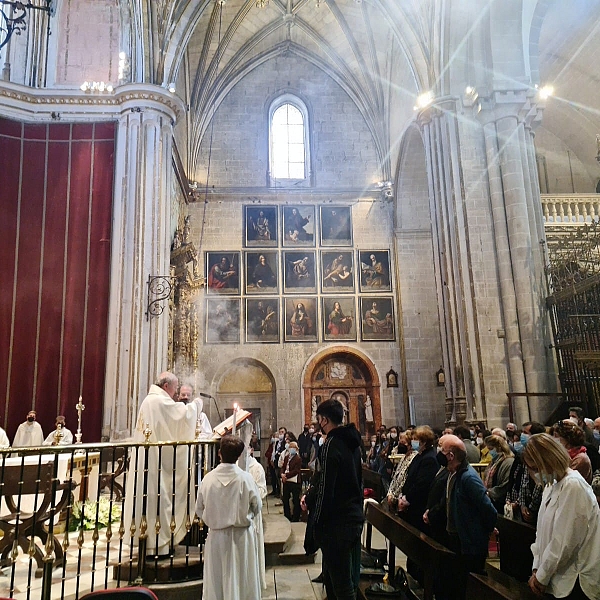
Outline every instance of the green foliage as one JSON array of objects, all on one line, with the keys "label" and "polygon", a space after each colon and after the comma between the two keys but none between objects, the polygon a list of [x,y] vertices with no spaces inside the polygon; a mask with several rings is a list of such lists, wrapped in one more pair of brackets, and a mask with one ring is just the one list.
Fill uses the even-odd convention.
[{"label": "green foliage", "polygon": [[104,528],[110,525],[119,524],[121,517],[121,504],[113,501],[112,506],[109,498],[104,497],[100,497],[99,502],[92,500],[86,500],[85,502],[77,501],[72,505],[69,527],[69,531],[88,530],[93,530],[98,522],[98,528]]}]

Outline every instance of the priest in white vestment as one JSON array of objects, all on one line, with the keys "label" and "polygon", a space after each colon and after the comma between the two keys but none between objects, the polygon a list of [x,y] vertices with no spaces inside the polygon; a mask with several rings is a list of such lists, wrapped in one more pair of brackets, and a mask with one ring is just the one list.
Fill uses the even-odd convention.
[{"label": "priest in white vestment", "polygon": [[51,432],[45,439],[42,445],[48,446],[63,445],[73,445],[73,435],[71,431],[66,428],[66,424],[65,417],[59,414],[56,418],[55,427],[57,428]]},{"label": "priest in white vestment", "polygon": [[37,415],[35,410],[31,410],[27,415],[27,420],[23,423],[19,425],[13,441],[13,447],[22,447],[41,446],[44,441],[44,437],[42,427],[36,420]]},{"label": "priest in white vestment", "polygon": [[200,486],[196,506],[196,513],[209,529],[204,554],[203,600],[259,600],[261,596],[260,568],[258,557],[258,540],[254,521],[261,516],[262,504],[258,487],[250,473],[242,470],[235,463],[244,450],[244,444],[241,439],[230,435],[222,438],[219,452],[222,462],[213,470],[206,474]]},{"label": "priest in white vestment", "polygon": [[[135,524],[134,544],[138,544],[143,506],[144,472],[147,449],[148,455],[147,494],[145,514],[147,525],[147,538],[146,555],[151,557],[158,556],[162,559],[171,553],[171,541],[174,547],[186,536],[186,517],[193,521],[194,499],[193,478],[188,480],[188,458],[192,458],[186,445],[177,446],[175,486],[173,486],[173,447],[163,446],[161,452],[161,461],[159,465],[159,448],[155,446],[147,448],[143,446],[146,428],[151,430],[149,442],[194,441],[197,413],[195,403],[186,404],[173,399],[177,390],[178,380],[174,374],[166,372],[160,375],[157,383],[151,386],[147,395],[140,406],[133,441],[141,444],[136,457],[134,449],[131,455],[125,499],[125,529],[129,533],[132,519]],[[175,527],[172,539],[170,527],[174,506]],[[160,526],[157,542],[156,527],[157,519]],[[160,509],[157,501],[160,488]]]}]

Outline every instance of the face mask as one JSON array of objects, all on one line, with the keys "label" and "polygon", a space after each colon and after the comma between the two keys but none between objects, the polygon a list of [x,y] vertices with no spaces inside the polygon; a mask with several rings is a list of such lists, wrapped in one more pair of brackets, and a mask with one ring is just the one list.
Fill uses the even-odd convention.
[{"label": "face mask", "polygon": [[311,428],[308,430],[310,434],[313,434],[315,430],[313,429],[315,428]]},{"label": "face mask", "polygon": [[580,424],[579,423],[579,421],[577,417],[569,417],[568,421],[569,420],[575,424],[576,425]]},{"label": "face mask", "polygon": [[441,467],[447,467],[448,461],[447,455],[443,454],[444,453],[440,450],[436,455],[436,459],[438,463]]},{"label": "face mask", "polygon": [[278,438],[281,442],[284,438],[284,434],[280,434],[278,437]]},{"label": "face mask", "polygon": [[483,438],[477,438],[476,440],[476,444],[479,446],[483,445]]},{"label": "face mask", "polygon": [[528,442],[530,435],[525,433],[521,433],[520,438],[520,443],[521,443],[524,448]]},{"label": "face mask", "polygon": [[596,440],[600,440],[600,431],[593,430],[593,436]]},{"label": "face mask", "polygon": [[518,454],[522,453],[522,452],[524,449],[524,447],[522,443],[520,442],[515,442],[513,448],[514,446],[514,451]]},{"label": "face mask", "polygon": [[533,474],[534,481],[535,481],[537,485],[545,486],[553,483],[554,479],[554,475],[548,475],[544,473],[540,473],[538,472]]},{"label": "face mask", "polygon": [[286,442],[285,447],[286,450],[289,449],[289,443],[287,443]]},{"label": "face mask", "polygon": [[376,443],[375,441],[371,441],[371,447],[372,447],[374,448],[376,444]]},{"label": "face mask", "polygon": [[312,438],[313,443],[315,440],[316,442],[316,438],[317,439],[315,435],[313,435]]},{"label": "face mask", "polygon": [[420,444],[418,440],[412,440],[411,442],[411,446],[414,451],[418,451],[420,447]]},{"label": "face mask", "polygon": [[33,422],[35,421],[35,417],[27,417],[27,421],[29,422]]},{"label": "face mask", "polygon": [[498,457],[498,453],[496,449],[491,449],[490,448],[489,453],[492,458],[492,460],[494,460]]},{"label": "face mask", "polygon": [[396,439],[398,436],[398,434],[393,432],[390,435],[390,436],[392,439]]},{"label": "face mask", "polygon": [[407,452],[407,446],[404,444],[399,444],[397,447],[397,453],[400,454],[406,454]]},{"label": "face mask", "polygon": [[473,439],[475,436],[475,431],[474,429],[470,429],[470,434]]},{"label": "face mask", "polygon": [[289,450],[289,454],[292,456],[296,455],[297,454],[297,450],[294,448],[290,448]]},{"label": "face mask", "polygon": [[322,446],[324,442],[324,438],[321,437],[319,440],[319,446]]}]

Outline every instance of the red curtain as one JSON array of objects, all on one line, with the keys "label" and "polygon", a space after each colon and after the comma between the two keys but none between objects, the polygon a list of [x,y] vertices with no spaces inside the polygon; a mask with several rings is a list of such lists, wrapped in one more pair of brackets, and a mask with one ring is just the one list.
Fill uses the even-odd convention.
[{"label": "red curtain", "polygon": [[55,416],[65,415],[68,428],[75,433],[77,426],[76,405],[81,394],[85,408],[83,415],[83,442],[99,441],[102,423],[110,265],[110,242],[115,141],[115,123],[57,124],[27,124],[0,118],[0,209],[3,223],[0,268],[0,280],[4,284],[0,299],[0,398],[4,397],[4,404],[0,409],[0,421],[11,439],[30,409],[34,408],[46,435],[54,429]]}]

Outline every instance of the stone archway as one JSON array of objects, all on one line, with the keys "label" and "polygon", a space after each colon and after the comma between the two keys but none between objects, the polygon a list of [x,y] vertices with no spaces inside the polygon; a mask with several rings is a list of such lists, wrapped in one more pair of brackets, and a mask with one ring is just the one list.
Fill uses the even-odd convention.
[{"label": "stone archway", "polygon": [[238,358],[223,366],[217,379],[216,390],[216,397],[224,418],[231,414],[234,402],[253,413],[251,420],[260,439],[261,451],[266,450],[272,430],[277,421],[276,384],[273,375],[266,365],[259,361],[249,358]]},{"label": "stone archway", "polygon": [[361,352],[353,348],[345,347],[335,347],[319,353],[306,364],[303,380],[304,419],[307,423],[313,421],[318,404],[324,400],[333,398],[339,400],[344,405],[345,421],[354,422],[364,437],[375,432],[381,423],[380,382],[376,369],[371,360]]}]

